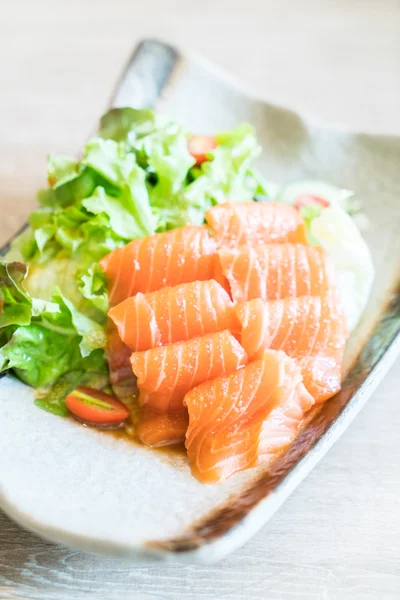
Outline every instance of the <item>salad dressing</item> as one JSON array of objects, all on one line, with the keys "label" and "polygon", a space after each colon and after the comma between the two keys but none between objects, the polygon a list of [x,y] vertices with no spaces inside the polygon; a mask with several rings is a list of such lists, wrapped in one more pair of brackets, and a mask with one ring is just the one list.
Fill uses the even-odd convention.
[{"label": "salad dressing", "polygon": [[134,445],[144,450],[155,452],[160,455],[168,457],[186,457],[186,449],[184,443],[180,443],[152,448],[144,446],[139,440],[131,423],[125,424],[118,428],[104,428],[94,427],[88,424],[79,422],[71,414],[67,418],[75,424],[95,431],[102,435],[126,442]]}]

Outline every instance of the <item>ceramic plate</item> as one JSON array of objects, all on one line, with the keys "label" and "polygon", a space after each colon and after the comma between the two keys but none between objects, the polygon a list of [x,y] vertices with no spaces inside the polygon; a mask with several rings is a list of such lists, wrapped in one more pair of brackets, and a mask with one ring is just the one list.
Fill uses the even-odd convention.
[{"label": "ceramic plate", "polygon": [[288,450],[269,467],[240,473],[221,485],[202,485],[193,478],[183,456],[152,451],[80,426],[37,409],[33,403],[33,391],[11,377],[3,377],[0,382],[0,506],[21,525],[48,539],[84,550],[137,558],[196,561],[215,561],[241,545],[265,523],[341,434],[364,404],[400,350],[400,313],[398,283],[400,268],[400,138],[350,133],[334,129],[285,109],[255,99],[214,68],[200,60],[194,60],[161,43],[146,40],[138,47],[114,94],[112,105],[154,106],[188,124],[192,131],[204,133],[231,127],[245,120],[254,125],[264,151],[259,167],[268,179],[282,183],[297,179],[317,178],[354,191],[362,201],[372,225],[367,237],[378,275],[366,310],[350,341],[346,359],[347,371],[342,392],[323,406]]}]

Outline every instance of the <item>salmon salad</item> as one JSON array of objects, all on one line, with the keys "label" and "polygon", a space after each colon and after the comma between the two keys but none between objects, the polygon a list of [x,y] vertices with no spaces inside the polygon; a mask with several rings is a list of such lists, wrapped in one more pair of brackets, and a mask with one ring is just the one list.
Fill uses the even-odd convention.
[{"label": "salmon salad", "polygon": [[374,276],[371,255],[361,232],[367,221],[354,194],[334,183],[311,180],[272,182],[256,167],[261,151],[251,125],[243,124],[225,132],[209,135],[192,134],[185,126],[150,109],[140,110],[128,108],[112,109],[101,118],[96,136],[87,141],[79,158],[49,155],[47,187],[38,192],[39,207],[29,216],[28,224],[0,259],[0,373],[12,375],[35,389],[36,406],[59,417],[71,417],[88,427],[123,431],[126,437],[149,448],[182,447],[193,474],[201,483],[220,483],[241,470],[266,464],[289,447],[300,431],[310,411],[340,392],[346,343],[365,309]]}]

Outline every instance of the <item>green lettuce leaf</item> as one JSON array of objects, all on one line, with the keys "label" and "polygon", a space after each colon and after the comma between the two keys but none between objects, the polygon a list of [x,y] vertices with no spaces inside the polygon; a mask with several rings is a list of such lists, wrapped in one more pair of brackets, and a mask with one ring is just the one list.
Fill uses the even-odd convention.
[{"label": "green lettuce leaf", "polygon": [[118,142],[127,142],[142,137],[163,126],[170,120],[168,118],[155,112],[151,109],[135,109],[128,106],[123,108],[115,108],[110,110],[101,118],[99,126],[99,135],[105,139],[111,139]]},{"label": "green lettuce leaf", "polygon": [[26,276],[27,272],[27,267],[23,263],[0,260],[0,329],[12,325],[25,325],[30,323],[32,314],[32,302],[22,287],[22,283]]},{"label": "green lettuce leaf", "polygon": [[105,316],[87,299],[82,295],[80,289],[81,281],[81,277],[86,271],[84,262],[77,259],[73,259],[62,253],[61,253],[45,263],[34,263],[30,264],[28,274],[24,282],[25,289],[30,296],[46,301],[51,301],[55,290],[58,288],[67,299],[72,302],[77,309],[100,323],[104,322]]},{"label": "green lettuce leaf", "polygon": [[58,304],[30,297],[23,285],[23,283],[27,276],[28,268],[25,264],[18,262],[10,262],[4,259],[0,259],[0,331],[5,328],[16,325],[29,325],[33,317],[37,317],[44,312],[51,314],[57,313],[59,310]]},{"label": "green lettuce leaf", "polygon": [[[98,264],[102,257],[132,240],[192,223],[204,223],[204,212],[213,205],[228,200],[249,200],[258,194],[267,197],[271,195],[271,188],[252,165],[260,151],[251,126],[243,125],[217,136],[218,147],[210,153],[208,160],[198,167],[188,150],[189,133],[184,126],[149,109],[120,108],[109,111],[101,120],[98,135],[86,143],[80,159],[50,155],[48,161],[48,188],[39,192],[38,197],[40,207],[30,215],[28,228],[13,245],[11,254],[19,260],[0,264],[0,370],[13,369],[22,380],[44,391],[36,402],[43,408],[63,415],[65,411],[64,396],[79,383],[91,382],[97,387],[107,371],[104,353],[105,341],[104,327],[107,317],[108,304],[106,279]],[[20,262],[21,258],[29,264],[28,268]]]},{"label": "green lettuce leaf", "polygon": [[239,202],[251,200],[257,194],[266,193],[261,177],[250,168],[253,161],[259,156],[261,149],[258,144],[251,126],[244,124],[229,132],[221,133],[216,136],[218,146],[210,152],[210,160],[203,163],[200,168],[193,170],[194,181],[183,190],[180,198],[182,205],[186,206],[193,222],[201,222],[201,215],[212,206],[228,199]]},{"label": "green lettuce leaf", "polygon": [[[24,285],[29,279],[27,266],[18,262],[9,262],[3,259],[0,262],[0,297],[1,301],[0,316],[0,372],[12,369],[21,380],[36,388],[44,388],[50,391],[46,396],[49,408],[61,415],[64,411],[59,395],[55,401],[51,393],[51,389],[59,383],[60,379],[70,381],[88,381],[99,373],[103,376],[108,372],[103,349],[106,342],[105,332],[103,326],[82,313],[56,287],[50,301],[32,297]],[[56,401],[56,408],[51,403]],[[40,403],[46,402],[41,398]]]},{"label": "green lettuce leaf", "polygon": [[50,386],[56,382],[60,376],[72,369],[82,360],[79,347],[80,338],[76,335],[65,335],[38,324],[33,323],[28,326],[19,327],[14,333],[9,341],[0,351],[0,370],[13,369],[19,378],[26,383],[36,388]]},{"label": "green lettuce leaf", "polygon": [[124,145],[111,140],[105,140],[102,138],[93,138],[85,146],[82,164],[91,167],[94,171],[116,187],[118,188],[125,183],[135,164],[135,156],[131,153],[127,153]]},{"label": "green lettuce leaf", "polygon": [[[122,108],[109,111],[101,120],[98,137],[89,140],[85,147],[80,161],[65,157],[49,156],[48,177],[51,187],[40,195],[41,209],[33,213],[30,218],[31,230],[22,237],[20,245],[24,259],[34,263],[47,263],[63,252],[73,260],[83,260],[82,270],[86,271],[107,253],[131,240],[191,223],[203,223],[205,211],[213,205],[229,198],[237,201],[248,200],[257,195],[269,196],[269,186],[252,166],[260,150],[250,125],[242,125],[232,130],[217,135],[218,147],[209,154],[210,159],[197,169],[186,145],[189,135],[187,129],[169,118],[147,109],[141,110]],[[83,288],[78,280],[78,289]]]},{"label": "green lettuce leaf", "polygon": [[56,189],[61,186],[70,181],[77,178],[81,171],[80,163],[76,159],[66,156],[50,154],[48,157],[48,166],[47,173],[49,185],[54,189]]},{"label": "green lettuce leaf", "polygon": [[98,309],[101,313],[106,314],[108,311],[109,306],[107,288],[107,282],[104,273],[97,264],[93,264],[81,277],[80,289],[82,296],[92,303],[92,305]]},{"label": "green lettuce leaf", "polygon": [[[87,357],[94,350],[104,348],[106,344],[106,335],[103,327],[99,324],[82,313],[75,307],[73,303],[63,296],[60,290],[56,288],[53,298],[53,302],[58,304],[60,308],[60,312],[56,314],[51,315],[51,320],[46,321],[57,327],[60,322],[61,316],[65,316],[64,324],[70,332],[75,333],[82,337],[79,345],[82,357]],[[44,320],[44,314],[41,319]]]},{"label": "green lettuce leaf", "polygon": [[72,369],[61,376],[51,388],[47,391],[42,391],[35,400],[35,404],[40,408],[48,412],[61,416],[66,416],[68,413],[65,403],[66,396],[74,390],[79,385],[86,385],[98,389],[104,388],[108,382],[108,369],[103,355],[100,351],[96,351],[86,358],[74,364]]},{"label": "green lettuce leaf", "polygon": [[98,183],[95,172],[81,164],[77,173],[71,178],[64,181],[61,180],[55,187],[39,191],[37,197],[40,205],[53,208],[68,206],[90,195]]},{"label": "green lettuce leaf", "polygon": [[154,186],[152,198],[154,202],[157,199],[164,204],[168,204],[168,199],[172,196],[179,192],[186,181],[189,169],[193,166],[195,161],[188,151],[188,133],[185,128],[175,123],[170,123],[166,127],[157,130],[139,139],[135,140],[133,147],[136,152],[142,152],[147,158],[147,166],[150,172],[155,173],[157,178]]},{"label": "green lettuce leaf", "polygon": [[60,334],[33,322],[30,326],[19,327],[8,342],[0,350],[0,370],[13,369],[16,375],[27,384],[42,391],[42,396],[37,397],[36,404],[42,408],[55,414],[63,415],[67,413],[65,405],[65,396],[79,384],[97,387],[104,387],[107,382],[107,365],[102,350],[96,350],[84,359],[81,355],[79,346],[80,336],[67,336]]},{"label": "green lettuce leaf", "polygon": [[[132,187],[126,184],[118,197],[107,195],[104,189],[100,187],[96,188],[92,196],[83,201],[84,207],[90,212],[97,215],[103,213],[108,216],[112,231],[124,240],[130,240],[150,235],[154,232],[154,222],[148,202],[148,195],[143,176],[142,186],[139,179],[135,179]],[[140,208],[145,205],[149,210]]]}]

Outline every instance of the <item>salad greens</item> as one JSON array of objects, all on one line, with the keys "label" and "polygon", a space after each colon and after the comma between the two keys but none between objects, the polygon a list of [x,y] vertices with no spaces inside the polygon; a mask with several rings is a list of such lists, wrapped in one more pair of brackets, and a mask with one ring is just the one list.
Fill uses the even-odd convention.
[{"label": "salad greens", "polygon": [[[320,181],[299,181],[282,187],[263,180],[253,164],[261,151],[251,126],[245,124],[215,136],[215,147],[206,154],[207,160],[197,161],[189,151],[187,130],[174,120],[148,109],[119,108],[111,110],[102,117],[97,136],[87,142],[79,159],[50,155],[48,159],[48,187],[38,193],[39,208],[29,216],[29,226],[16,240],[8,256],[0,259],[0,373],[10,369],[23,381],[40,390],[36,402],[41,408],[60,415],[66,414],[65,397],[79,384],[103,389],[108,383],[108,371],[105,354],[108,297],[105,277],[98,263],[102,257],[132,240],[186,225],[204,223],[204,213],[212,206],[227,200],[246,201],[256,198],[265,201],[287,202],[298,208],[305,219],[310,243],[323,245],[332,256],[338,269],[350,326],[354,327],[365,304],[373,278],[373,269],[368,250],[349,214],[360,211],[350,192]],[[355,299],[350,307],[348,298]]]},{"label": "salad greens", "polygon": [[268,196],[267,186],[252,165],[261,151],[251,127],[246,124],[216,136],[218,146],[207,155],[208,160],[198,167],[188,149],[189,132],[174,120],[149,110],[123,108],[110,110],[101,119],[97,136],[86,142],[80,159],[50,155],[48,159],[48,187],[38,193],[39,208],[30,215],[28,229],[16,240],[8,257],[0,260],[0,372],[11,368],[21,380],[41,391],[37,402],[41,407],[57,414],[65,414],[65,397],[78,383],[97,387],[106,385],[108,371],[104,351],[106,339],[104,329],[108,307],[106,280],[97,262],[106,254],[134,239],[193,223],[203,223],[206,209],[229,198],[239,201],[250,200],[257,194]]},{"label": "salad greens", "polygon": [[[0,359],[0,371],[12,368],[21,380],[36,388],[45,388],[53,385],[63,376],[68,373],[67,380],[71,389],[83,378],[90,383],[106,383],[107,367],[104,357],[105,334],[102,326],[83,314],[55,288],[51,299],[47,302],[30,296],[26,291],[23,284],[28,272],[27,266],[18,262],[9,262],[2,260],[0,264],[0,295],[2,306],[0,317],[0,334],[1,338]],[[65,408],[63,403],[55,403],[51,400],[48,407],[59,414],[64,414]],[[39,402],[43,407],[47,406],[43,397]]]}]

